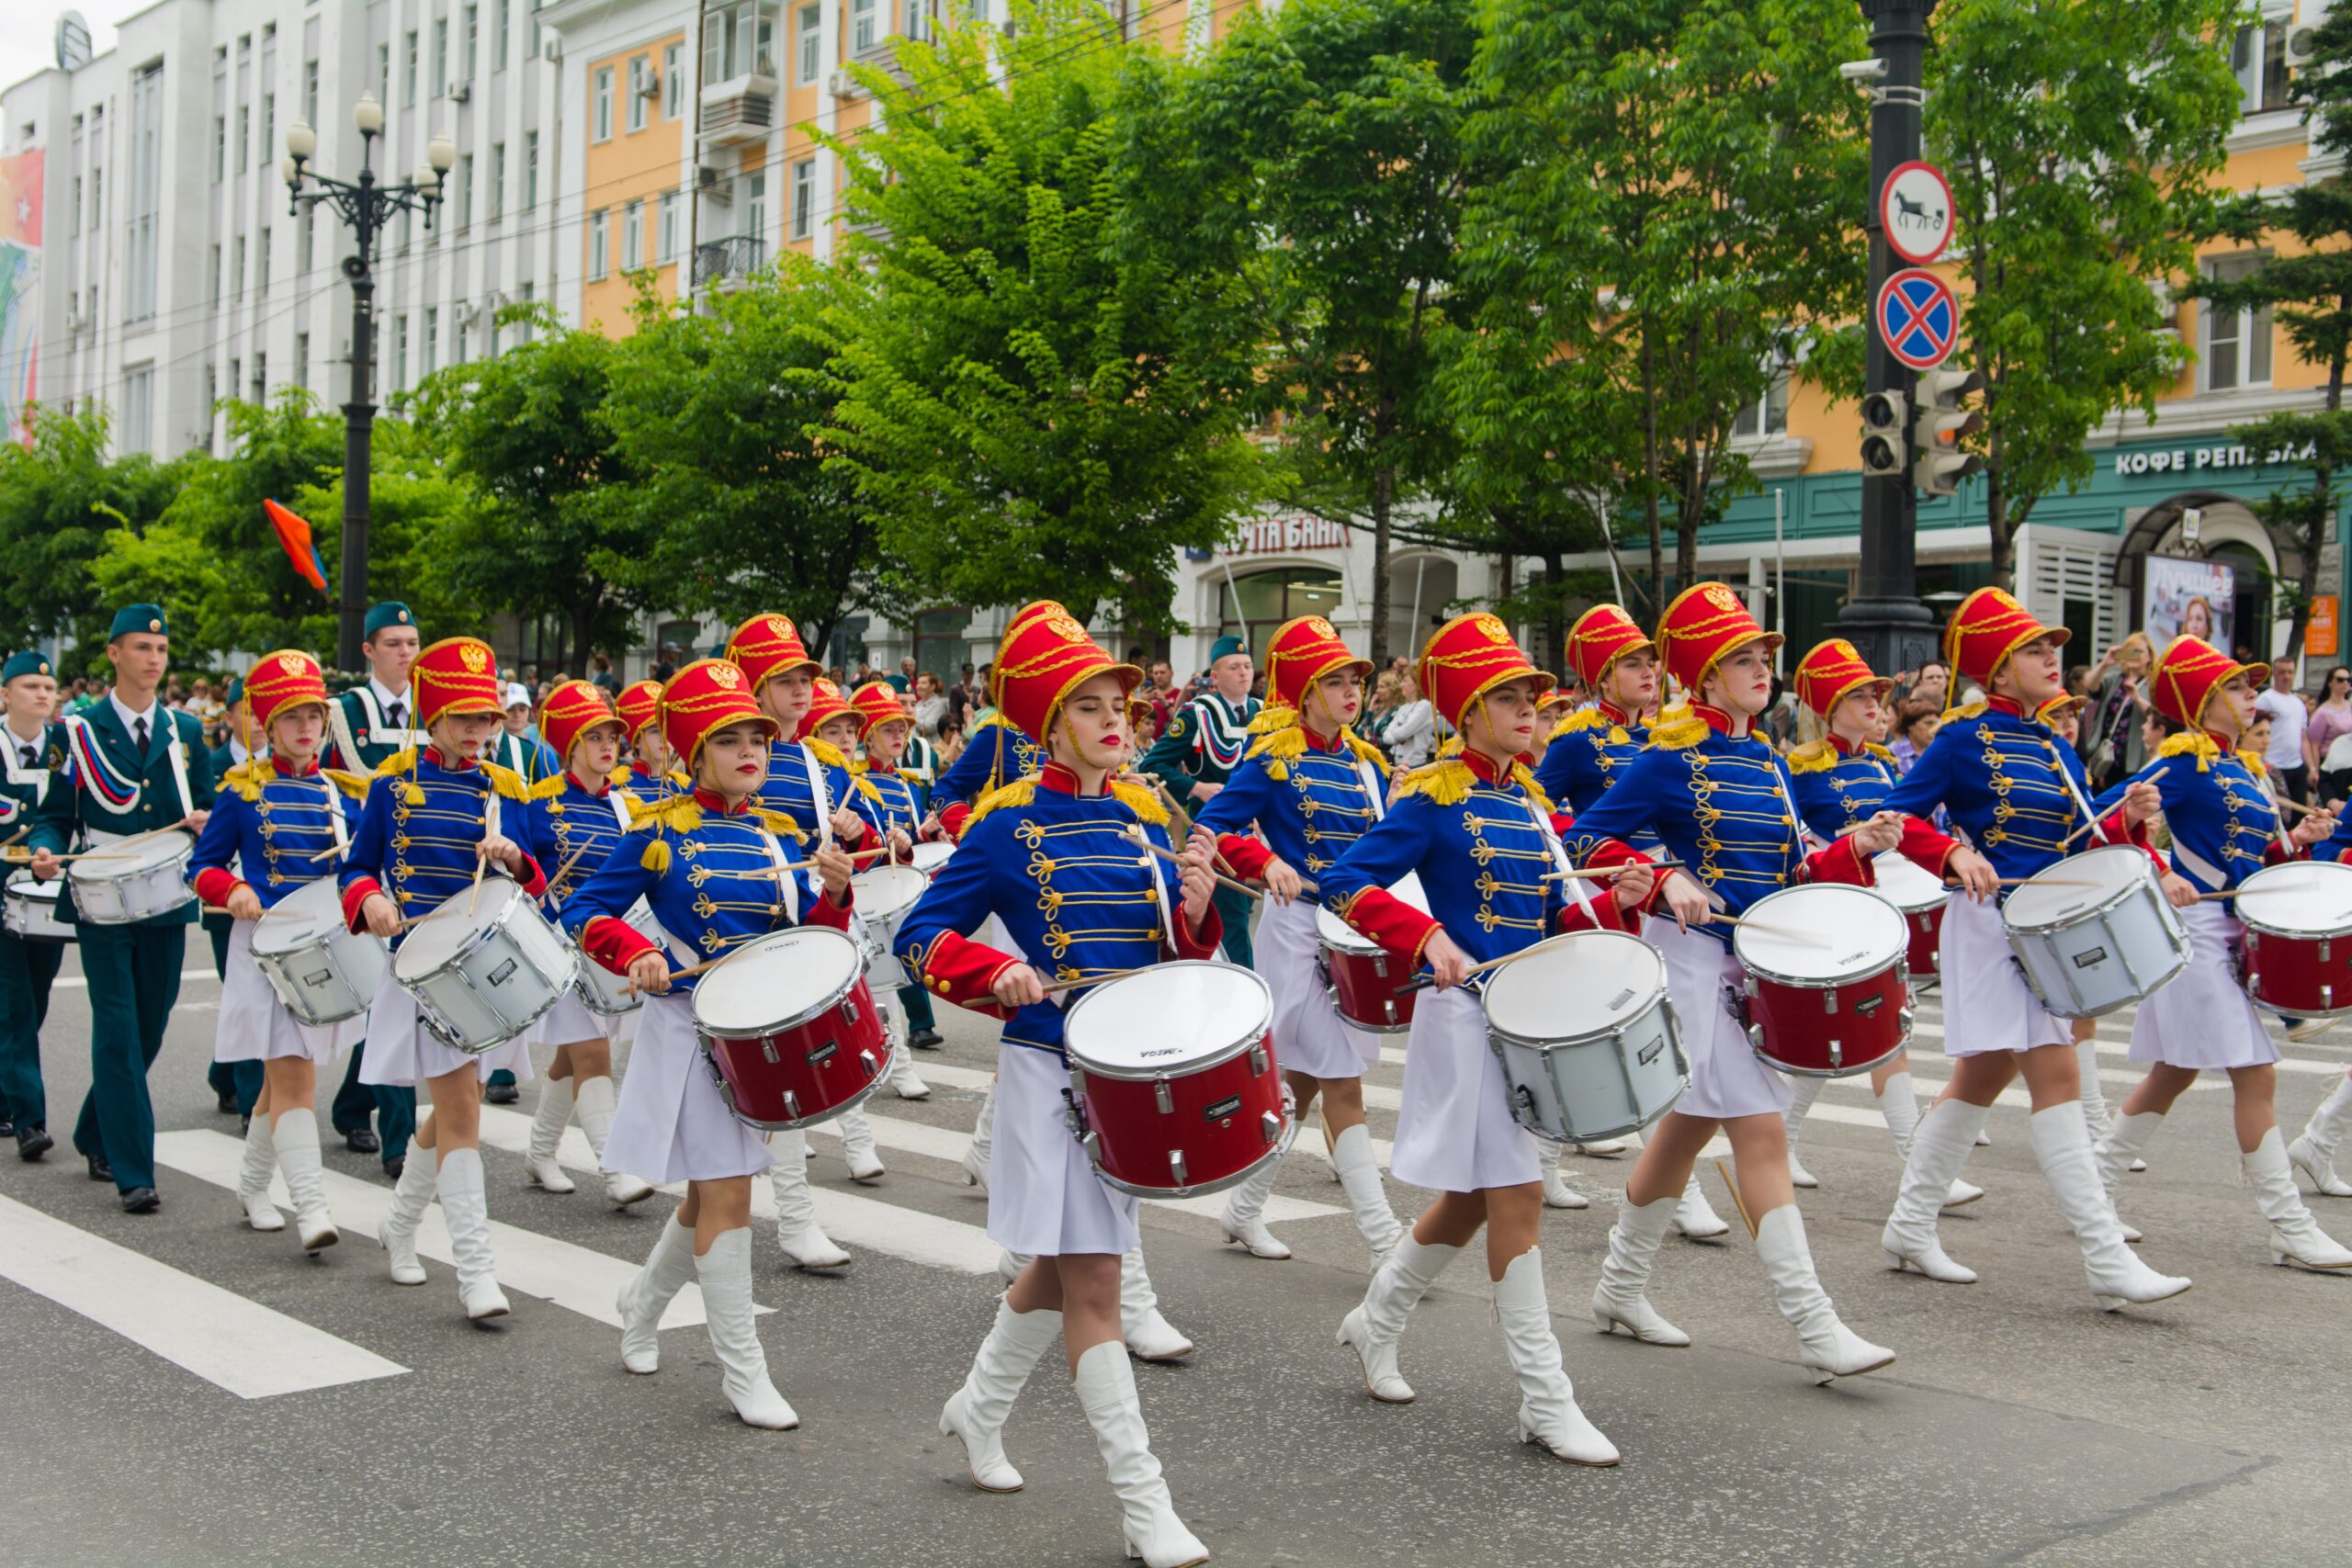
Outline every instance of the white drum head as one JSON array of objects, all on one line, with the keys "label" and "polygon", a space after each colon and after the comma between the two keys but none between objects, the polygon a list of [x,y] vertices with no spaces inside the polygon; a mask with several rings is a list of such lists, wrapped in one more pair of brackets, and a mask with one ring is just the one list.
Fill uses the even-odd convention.
[{"label": "white drum head", "polygon": [[913,866],[926,874],[934,874],[954,854],[956,846],[952,843],[942,840],[916,842],[912,847],[911,857]]},{"label": "white drum head", "polygon": [[62,881],[38,882],[28,871],[16,874],[8,877],[5,886],[8,897],[37,900],[54,907],[57,903],[62,886]]},{"label": "white drum head", "polygon": [[476,933],[494,922],[511,901],[523,896],[518,886],[506,877],[485,875],[477,897],[471,886],[454,893],[429,916],[407,931],[394,959],[394,976],[400,980],[416,979],[441,967]]},{"label": "white drum head", "polygon": [[812,926],[776,932],[746,944],[695,981],[694,1015],[702,1026],[718,1034],[753,1034],[807,1014],[827,999],[844,992],[865,969],[865,954],[856,942],[831,929]]},{"label": "white drum head", "polygon": [[1951,891],[1937,874],[1924,869],[1896,852],[1885,851],[1873,858],[1877,893],[1902,910],[1915,911],[1941,907]]},{"label": "white drum head", "polygon": [[[1318,939],[1333,947],[1369,953],[1378,950],[1378,943],[1357,931],[1328,908],[1318,908],[1316,921]],[[1430,912],[1426,895],[1416,874],[1408,873],[1385,890],[1424,915]]]},{"label": "white drum head", "polygon": [[1869,888],[1824,883],[1806,885],[1772,895],[1750,908],[1744,919],[1754,922],[1735,928],[1734,953],[1745,964],[1769,976],[1801,981],[1831,981],[1872,974],[1907,951],[1908,931],[1901,911]]},{"label": "white drum head", "polygon": [[2335,935],[2352,930],[2352,866],[2341,863],[2311,861],[2283,863],[2261,869],[2244,880],[2232,905],[2241,920],[2282,934]]},{"label": "white drum head", "polygon": [[2151,878],[2154,868],[2145,852],[2132,846],[2107,845],[2069,856],[2037,874],[2012,893],[2003,906],[2004,918],[2010,925],[2021,928],[2041,928],[2099,906],[2139,881]]},{"label": "white drum head", "polygon": [[86,858],[73,863],[68,873],[76,881],[109,882],[126,879],[165,867],[187,857],[192,851],[194,840],[183,831],[170,831],[134,842],[94,844]]},{"label": "white drum head", "polygon": [[253,937],[253,949],[259,953],[277,953],[294,950],[343,929],[339,886],[332,875],[304,885],[268,908],[257,923]]},{"label": "white drum head", "polygon": [[1066,1049],[1087,1065],[1114,1076],[1145,1077],[1225,1055],[1238,1043],[1261,1038],[1271,1018],[1271,996],[1263,981],[1252,972],[1225,964],[1193,961],[1160,964],[1143,973],[1103,983],[1071,1009],[1066,1027]]},{"label": "white drum head", "polygon": [[853,876],[854,905],[858,914],[872,921],[887,921],[911,908],[929,886],[929,877],[917,867],[902,864],[873,866]]},{"label": "white drum head", "polygon": [[1487,976],[1483,1003],[1489,1024],[1507,1034],[1528,1040],[1565,1038],[1601,1032],[1625,1023],[1645,1011],[1666,983],[1663,960],[1655,948],[1629,934],[1611,931],[1580,931],[1546,940],[1535,952]]}]

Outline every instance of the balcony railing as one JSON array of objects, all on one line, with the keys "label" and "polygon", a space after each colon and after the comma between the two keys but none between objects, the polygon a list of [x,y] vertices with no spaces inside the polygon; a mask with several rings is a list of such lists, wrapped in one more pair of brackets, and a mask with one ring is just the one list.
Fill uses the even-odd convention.
[{"label": "balcony railing", "polygon": [[695,288],[720,286],[747,278],[765,263],[764,242],[758,237],[745,235],[699,243],[695,248],[694,281]]}]

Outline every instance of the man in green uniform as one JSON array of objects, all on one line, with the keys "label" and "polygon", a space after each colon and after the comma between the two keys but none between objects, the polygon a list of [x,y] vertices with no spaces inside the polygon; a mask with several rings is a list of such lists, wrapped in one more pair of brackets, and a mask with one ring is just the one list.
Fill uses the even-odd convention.
[{"label": "man in green uniform", "polygon": [[[233,1063],[213,1061],[208,1065],[207,1078],[220,1113],[250,1117],[265,1079],[262,1060],[258,1057]],[[243,678],[232,678],[226,696],[228,738],[209,754],[209,770],[216,795],[227,772],[250,758],[250,715],[243,703]],[[232,920],[226,914],[202,914],[199,921],[209,941],[217,975],[225,984],[229,944]]]},{"label": "man in green uniform", "polygon": [[[411,728],[414,708],[409,671],[422,646],[421,631],[406,604],[390,601],[370,607],[363,620],[363,649],[371,670],[368,681],[344,693],[329,711],[332,753],[328,765],[365,775],[399,752],[426,743],[424,732]],[[364,1085],[358,1077],[365,1049],[364,1042],[350,1052],[345,1075],[331,1106],[332,1124],[354,1153],[381,1153],[386,1172],[397,1180],[416,1119],[413,1088]]]},{"label": "man in green uniform", "polygon": [[[51,986],[62,964],[64,942],[26,939],[0,931],[0,1110],[25,1161],[37,1160],[54,1145],[46,1126],[46,1105],[40,1055],[40,1031],[45,1020]],[[9,815],[0,821],[0,837],[29,833],[32,818],[52,791],[65,790],[66,734],[51,718],[58,694],[54,672],[48,659],[35,651],[12,654],[0,668],[0,807]]]},{"label": "man in green uniform", "polygon": [[[168,630],[160,606],[136,604],[119,610],[110,626],[107,653],[116,675],[109,698],[69,720],[69,787],[52,788],[36,815],[28,840],[36,878],[55,879],[64,869],[56,858],[80,839],[100,848],[113,840],[176,826],[200,834],[214,796],[199,719],[167,707],[159,697],[168,666]],[[86,923],[67,910],[71,888],[59,911],[75,922],[92,1014],[92,1081],[73,1136],[94,1180],[113,1180],[126,1212],[144,1214],[161,1208],[153,1166],[154,1122],[146,1073],[161,1048],[184,964],[187,929],[198,917],[194,900],[149,919],[117,924]]]},{"label": "man in green uniform", "polygon": [[[1213,797],[1243,759],[1250,743],[1248,727],[1263,705],[1250,694],[1255,670],[1247,646],[1239,637],[1225,636],[1212,645],[1210,665],[1211,686],[1177,711],[1164,733],[1137,763],[1140,770],[1158,778],[1179,802],[1191,809]],[[1253,950],[1250,931],[1250,898],[1220,885],[1214,900],[1224,925],[1223,948],[1229,960],[1245,967],[1251,965]]]}]

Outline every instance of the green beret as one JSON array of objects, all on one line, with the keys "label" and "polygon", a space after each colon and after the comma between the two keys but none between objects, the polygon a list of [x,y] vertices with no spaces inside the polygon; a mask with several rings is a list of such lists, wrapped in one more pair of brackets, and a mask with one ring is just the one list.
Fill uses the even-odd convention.
[{"label": "green beret", "polygon": [[26,676],[54,676],[54,671],[48,658],[37,651],[25,651],[10,655],[0,668],[0,684]]},{"label": "green beret", "polygon": [[389,627],[415,626],[415,621],[407,604],[396,602],[386,602],[370,607],[364,617],[364,639],[372,639],[379,632]]},{"label": "green beret", "polygon": [[1241,637],[1228,635],[1218,638],[1213,643],[1210,652],[1209,662],[1212,667],[1222,659],[1236,655],[1247,655],[1248,647]]},{"label": "green beret", "polygon": [[108,641],[135,633],[149,633],[169,637],[167,626],[162,607],[150,604],[133,604],[119,609],[113,617],[108,633]]},{"label": "green beret", "polygon": [[225,702],[227,706],[233,709],[244,699],[244,682],[241,675],[231,678],[227,689]]}]

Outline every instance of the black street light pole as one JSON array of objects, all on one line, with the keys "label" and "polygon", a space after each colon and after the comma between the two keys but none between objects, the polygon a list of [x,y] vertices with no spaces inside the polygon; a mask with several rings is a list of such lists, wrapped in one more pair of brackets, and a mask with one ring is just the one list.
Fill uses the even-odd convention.
[{"label": "black street light pole", "polygon": [[[1915,374],[1890,353],[1876,321],[1875,300],[1887,277],[1907,265],[1893,253],[1882,230],[1878,197],[1896,167],[1921,155],[1924,57],[1928,41],[1927,24],[1936,0],[1861,0],[1862,14],[1871,27],[1871,48],[1884,72],[1871,83],[1871,180],[1865,228],[1869,238],[1869,300],[1865,394],[1893,391],[1916,405]],[[1838,629],[1876,670],[1889,675],[1914,669],[1937,654],[1934,619],[1917,596],[1916,505],[1908,453],[1893,473],[1862,475],[1858,592],[1839,615]]]},{"label": "black street light pole", "polygon": [[383,130],[384,111],[372,94],[362,94],[353,115],[362,137],[362,164],[356,184],[323,176],[306,169],[316,150],[316,131],[300,118],[287,128],[282,174],[289,191],[289,211],[300,220],[305,205],[328,204],[354,232],[356,250],[341,264],[353,289],[350,400],[345,404],[345,496],[339,560],[337,668],[349,672],[363,667],[364,620],[367,604],[372,426],[376,405],[372,402],[372,261],[379,233],[395,212],[422,211],[429,231],[444,176],[455,161],[455,146],[446,135],[434,135],[427,146],[427,164],[399,185],[379,184],[371,168],[372,143]]}]

